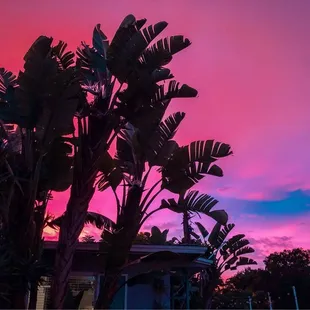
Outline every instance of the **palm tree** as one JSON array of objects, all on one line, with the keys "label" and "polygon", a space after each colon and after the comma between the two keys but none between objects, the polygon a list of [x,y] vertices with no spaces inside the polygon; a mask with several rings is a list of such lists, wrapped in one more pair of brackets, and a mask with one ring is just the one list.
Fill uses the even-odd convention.
[{"label": "palm tree", "polygon": [[[153,46],[147,47],[168,25],[165,21],[143,28],[146,20],[137,20],[130,14],[122,22],[110,45],[98,24],[93,33],[93,47],[83,44],[78,51],[78,67],[84,78],[84,90],[93,95],[94,99],[78,116],[78,146],[75,150],[75,161],[71,192],[65,215],[61,225],[56,261],[56,270],[52,286],[53,308],[62,308],[66,287],[78,238],[83,228],[89,202],[94,192],[94,185],[98,172],[103,173],[98,184],[101,191],[110,186],[115,193],[120,183],[125,184],[122,202],[117,197],[118,217],[112,232],[108,229],[104,232],[105,238],[111,246],[108,257],[107,270],[114,270],[122,266],[126,259],[130,247],[142,224],[154,211],[147,216],[146,211],[159,193],[150,196],[161,182],[163,188],[181,194],[180,188],[187,190],[206,174],[222,175],[221,169],[212,164],[216,159],[230,154],[230,146],[220,143],[198,141],[184,147],[179,147],[176,142],[171,140],[179,124],[184,117],[184,113],[176,113],[165,120],[160,122],[172,98],[196,97],[198,91],[186,85],[180,85],[175,81],[170,81],[167,90],[162,82],[173,77],[169,69],[163,67],[172,60],[173,55],[190,45],[190,41],[182,36],[175,36],[159,40]],[[162,179],[143,197],[148,173],[144,169],[146,162],[149,166],[148,172],[155,166],[161,167]],[[111,158],[107,151],[116,136],[118,153],[116,158]],[[102,288],[97,307],[101,304],[112,284],[106,284],[106,288]],[[115,258],[114,248],[119,243],[122,251],[120,257]],[[113,90],[117,79],[119,87]],[[118,243],[126,230],[127,235]],[[115,272],[110,276],[115,280]],[[106,278],[109,283],[109,271]],[[132,228],[128,227],[134,222]]]},{"label": "palm tree", "polygon": [[88,243],[95,243],[96,240],[95,240],[94,236],[88,234],[86,235],[81,238],[81,242]]},{"label": "palm tree", "polygon": [[[147,116],[154,117],[156,112],[161,117],[171,99],[178,97],[194,97],[198,92],[186,85],[181,86],[174,81],[170,82],[168,92],[164,93],[164,86],[157,83],[173,77],[170,70],[162,67],[171,61],[173,55],[190,45],[190,41],[182,36],[175,36],[160,40],[151,47],[147,48],[151,41],[163,31],[167,25],[166,21],[142,29],[146,20],[136,20],[131,14],[124,19],[110,45],[98,24],[94,31],[92,48],[84,43],[78,50],[78,60],[77,65],[84,78],[84,90],[93,95],[94,99],[90,104],[84,104],[85,107],[78,116],[78,146],[75,150],[75,161],[71,192],[64,219],[60,230],[59,243],[56,258],[56,270],[52,286],[53,308],[62,308],[67,283],[78,238],[82,230],[89,203],[94,193],[94,184],[98,171],[109,169],[109,161],[106,152],[110,145],[121,128],[129,121],[138,128],[140,123],[148,121]],[[114,86],[119,84],[118,90],[114,91]]]},{"label": "palm tree", "polygon": [[198,92],[186,85],[181,86],[171,81],[168,93],[164,93],[163,85],[157,83],[173,77],[169,69],[162,67],[171,61],[173,55],[190,45],[190,41],[182,36],[176,36],[160,40],[155,44],[148,48],[149,43],[160,34],[167,26],[167,22],[160,22],[154,25],[142,28],[147,20],[136,20],[133,15],[128,15],[121,24],[110,44],[98,25],[94,28],[92,48],[84,43],[77,51],[78,58],[77,66],[83,77],[83,86],[85,91],[93,96],[94,100],[83,106],[85,107],[77,117],[78,129],[78,146],[75,150],[73,181],[64,219],[60,229],[59,242],[56,256],[55,273],[52,284],[53,308],[60,309],[63,304],[74,252],[83,227],[89,203],[95,191],[94,186],[98,171],[115,174],[111,171],[110,160],[107,151],[116,136],[128,121],[137,127],[139,122],[148,121],[148,115],[163,114],[170,99],[177,97],[194,97]]},{"label": "palm tree", "polygon": [[202,245],[206,245],[208,249],[205,254],[205,258],[215,258],[215,263],[212,268],[204,270],[201,274],[201,281],[203,288],[203,300],[206,309],[210,309],[213,295],[215,290],[218,285],[222,275],[228,270],[237,270],[237,268],[242,266],[257,265],[256,261],[243,255],[254,253],[254,248],[248,246],[250,242],[246,239],[244,234],[237,234],[226,240],[229,234],[235,226],[235,224],[228,224],[223,227],[218,223],[215,225],[210,234],[204,226],[201,223],[195,222],[200,232],[201,236],[194,234],[201,243]]},{"label": "palm tree", "polygon": [[[109,246],[107,261],[105,268],[106,282],[102,281],[97,307],[107,307],[107,304],[99,304],[108,294],[111,283],[117,279],[115,271],[125,264],[132,244],[144,222],[153,214],[158,211],[178,206],[174,199],[164,200],[159,207],[149,212],[152,203],[158,195],[165,189],[176,193],[185,192],[207,174],[222,176],[222,170],[217,166],[212,166],[212,162],[231,153],[229,145],[205,141],[192,142],[189,146],[179,147],[171,140],[180,121],[176,122],[177,116],[170,116],[165,120],[159,123],[158,129],[153,130],[150,137],[144,137],[142,133],[148,133],[147,129],[139,130],[131,126],[121,132],[121,134],[117,139],[117,153],[115,159],[110,161],[114,166],[110,173],[104,173],[99,181],[99,189],[105,188],[109,183],[115,195],[117,204],[117,220],[112,230],[106,229],[103,234],[103,238]],[[186,196],[182,195],[183,199],[179,202],[179,206],[186,205],[193,211],[202,212],[216,218],[215,214],[219,214],[219,220],[226,224],[227,215],[223,210],[216,213],[210,213],[213,204],[209,202],[211,196],[204,196],[204,202],[195,201],[196,192],[191,192]],[[152,168],[158,165],[164,165],[160,167],[161,177],[144,195],[147,178]],[[162,150],[172,143],[174,147],[161,158]],[[117,192],[117,185],[122,182],[123,195],[121,200]],[[148,159],[149,154],[155,154],[158,158],[158,163]],[[157,147],[157,152],[150,152]]]},{"label": "palm tree", "polygon": [[76,71],[71,65],[73,56],[71,52],[64,53],[66,45],[62,42],[53,47],[51,38],[41,36],[34,43],[24,57],[25,62],[24,69],[17,78],[10,72],[0,68],[0,112],[2,141],[6,142],[3,150],[6,154],[0,164],[1,174],[4,178],[0,188],[4,195],[1,195],[1,228],[7,247],[7,251],[11,252],[9,263],[12,273],[7,282],[12,285],[9,296],[11,308],[25,308],[25,295],[28,289],[28,275],[12,271],[26,266],[21,266],[21,261],[31,268],[35,266],[40,258],[40,249],[45,210],[52,190],[62,191],[67,189],[71,183],[73,158],[70,156],[72,145],[67,137],[74,132],[73,117],[79,105],[81,90]]},{"label": "palm tree", "polygon": [[[117,153],[114,159],[107,152],[98,163],[98,169],[102,174],[98,183],[99,190],[104,190],[110,186],[116,198],[117,206],[117,219],[113,228],[104,230],[103,238],[106,242],[101,246],[109,246],[107,261],[103,271],[106,276],[102,282],[96,308],[107,307],[109,302],[108,297],[110,291],[117,279],[117,270],[126,263],[129,251],[141,226],[153,213],[169,206],[163,204],[157,209],[147,213],[153,201],[164,189],[182,195],[207,174],[222,176],[222,170],[212,163],[220,158],[231,154],[230,146],[210,140],[193,142],[189,145],[181,147],[172,139],[185,114],[180,112],[174,114],[162,120],[165,112],[172,98],[196,96],[197,92],[186,85],[180,86],[174,81],[170,81],[166,92],[164,84],[158,85],[158,81],[168,79],[172,77],[169,71],[160,68],[172,58],[172,54],[181,50],[190,45],[189,41],[179,36],[160,40],[150,48],[145,50],[150,41],[166,27],[168,23],[162,22],[139,31],[141,21],[136,21],[133,16],[129,16],[123,21],[112,42],[107,53],[107,61],[110,66],[110,71],[116,75],[121,82],[125,80],[126,74],[121,70],[129,71],[123,63],[130,63],[135,65],[130,70],[130,79],[126,79],[129,87],[117,96],[122,102],[118,104],[118,109],[123,109],[126,116],[124,126],[119,132],[117,138]],[[160,168],[161,178],[146,192],[146,185],[150,170],[156,166]],[[121,200],[117,190],[122,183],[123,192]],[[74,221],[70,221],[71,225],[76,225]],[[63,269],[68,270],[66,265]]]},{"label": "palm tree", "polygon": [[197,237],[190,224],[190,219],[196,214],[204,214],[210,217],[222,225],[224,225],[227,223],[228,217],[227,213],[223,210],[212,210],[214,206],[219,202],[209,195],[205,194],[201,194],[197,191],[192,191],[190,190],[184,193],[179,194],[179,198],[177,203],[174,199],[162,200],[162,206],[165,206],[172,211],[183,215],[183,232],[184,236],[183,243],[187,244],[192,243],[191,236]]}]

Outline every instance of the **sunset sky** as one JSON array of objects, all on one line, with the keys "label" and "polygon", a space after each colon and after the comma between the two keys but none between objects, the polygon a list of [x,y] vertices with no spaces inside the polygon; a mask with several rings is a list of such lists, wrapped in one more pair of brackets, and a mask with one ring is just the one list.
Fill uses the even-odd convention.
[{"label": "sunset sky", "polygon": [[[220,201],[218,208],[226,210],[230,216],[230,221],[236,224],[235,232],[245,233],[256,250],[255,257],[261,262],[265,255],[272,251],[300,246],[310,249],[310,48],[310,24],[308,20],[310,12],[310,1],[306,0],[239,0],[235,1],[187,0],[120,0],[114,1],[96,0],[84,1],[0,0],[1,17],[0,22],[0,66],[17,73],[23,66],[23,56],[34,40],[40,35],[46,35],[67,42],[71,50],[75,50],[82,40],[91,43],[92,30],[97,23],[101,23],[101,28],[110,39],[125,15],[132,13],[138,18],[147,18],[149,24],[164,20],[170,23],[164,35],[183,34],[192,41],[192,45],[175,57],[170,67],[177,80],[195,87],[199,92],[199,98],[173,101],[169,112],[186,111],[186,117],[175,139],[182,145],[194,140],[214,139],[231,144],[235,155],[220,162],[226,176],[222,178],[206,177],[196,188],[215,197]],[[162,228],[170,228],[171,235],[181,236],[181,218],[169,212],[156,214],[144,228],[149,229],[154,224]],[[104,193],[97,193],[91,203],[91,209],[113,217],[116,211],[113,198],[108,191]],[[55,194],[49,208],[55,214],[63,213],[68,197],[68,192]],[[201,221],[210,229],[213,221],[204,217]],[[98,234],[97,230],[88,227],[87,232]],[[169,192],[159,198],[169,197]],[[46,234],[51,237],[52,231]]]}]

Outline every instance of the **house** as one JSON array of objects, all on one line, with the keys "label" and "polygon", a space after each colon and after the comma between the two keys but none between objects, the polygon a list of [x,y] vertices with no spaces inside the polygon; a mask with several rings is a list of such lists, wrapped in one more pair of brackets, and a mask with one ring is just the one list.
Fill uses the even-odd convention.
[{"label": "house", "polygon": [[[187,293],[189,289],[189,277],[212,264],[212,260],[208,260],[200,257],[206,251],[205,247],[195,246],[173,245],[133,245],[130,254],[130,260],[134,260],[151,253],[162,251],[167,251],[179,254],[180,259],[172,263],[172,273],[164,276],[157,280],[153,285],[149,284],[139,284],[132,286],[123,285],[117,293],[111,306],[112,309],[152,309],[161,307],[168,309],[174,308],[174,303],[177,302],[183,304],[183,308],[189,308],[189,298]],[[99,243],[79,243],[73,262],[73,268],[70,280],[70,286],[73,292],[77,292],[83,289],[86,290],[83,297],[80,308],[83,309],[93,309],[93,303],[97,296],[100,280],[102,276],[99,271],[104,256],[99,256]],[[50,281],[47,278],[45,282],[39,289],[37,303],[37,309],[45,309],[49,298]],[[53,267],[57,242],[45,242],[43,256],[43,261]],[[143,272],[141,265],[129,265],[123,272],[121,279],[120,277],[121,284],[137,274]],[[183,282],[178,281],[176,286],[174,277],[184,274]]]}]

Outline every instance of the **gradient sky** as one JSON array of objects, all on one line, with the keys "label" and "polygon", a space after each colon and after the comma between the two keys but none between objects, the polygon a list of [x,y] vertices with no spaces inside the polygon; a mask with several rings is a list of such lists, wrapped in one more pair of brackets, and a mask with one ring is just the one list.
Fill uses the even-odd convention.
[{"label": "gradient sky", "polygon": [[[188,0],[127,0],[109,1],[99,0],[83,1],[1,0],[0,39],[2,45],[0,51],[0,65],[16,73],[23,67],[23,56],[33,41],[40,35],[52,36],[56,40],[60,39],[67,42],[71,50],[75,50],[82,40],[90,43],[93,27],[99,22],[110,40],[125,14],[132,13],[138,18],[146,17],[149,23],[165,20],[170,23],[164,35],[183,34],[192,41],[191,47],[176,56],[171,66],[172,71],[178,80],[197,88],[199,92],[198,98],[172,102],[169,112],[184,111],[187,115],[176,137],[182,145],[193,140],[213,138],[231,144],[235,155],[221,162],[225,174],[224,178],[206,178],[196,188],[212,195],[220,201],[218,207],[227,210],[230,216],[230,221],[236,224],[235,231],[245,233],[256,250],[255,257],[261,262],[265,255],[272,251],[300,246],[310,248],[310,86],[310,24],[308,20],[310,12],[310,0],[259,0],[255,1],[241,0],[234,1]],[[169,212],[162,212],[153,217],[144,228],[148,229],[154,224],[162,228],[170,228],[171,235],[181,236],[180,217]],[[108,191],[104,193],[97,193],[91,203],[91,210],[102,212],[113,217],[115,213],[113,198]],[[55,215],[63,212],[69,193],[58,193],[50,204],[50,209]],[[213,221],[203,217],[202,222],[208,227],[212,227]],[[91,228],[86,228],[86,232],[99,233]],[[47,230],[47,236],[52,237],[53,233]],[[170,197],[167,193],[162,197]]]}]

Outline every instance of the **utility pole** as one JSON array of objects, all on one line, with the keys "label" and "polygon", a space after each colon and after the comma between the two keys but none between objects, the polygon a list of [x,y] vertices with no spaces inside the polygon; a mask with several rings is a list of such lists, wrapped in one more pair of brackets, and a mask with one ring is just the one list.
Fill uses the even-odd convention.
[{"label": "utility pole", "polygon": [[272,310],[272,302],[270,292],[267,292],[269,304],[269,309]]},{"label": "utility pole", "polygon": [[295,301],[296,310],[299,310],[298,300],[297,297],[296,290],[295,286],[292,286],[293,293]]}]

